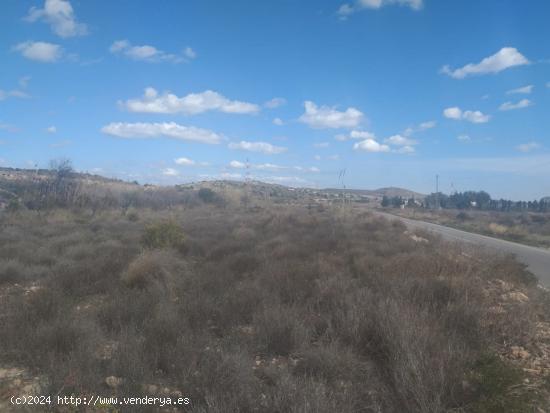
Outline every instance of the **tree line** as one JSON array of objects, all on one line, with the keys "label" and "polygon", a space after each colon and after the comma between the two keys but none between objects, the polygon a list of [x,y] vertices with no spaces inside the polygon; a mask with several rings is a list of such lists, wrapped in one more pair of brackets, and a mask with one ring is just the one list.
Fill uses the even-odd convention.
[{"label": "tree line", "polygon": [[423,199],[405,198],[398,196],[390,197],[384,196],[381,203],[383,207],[419,207],[431,209],[435,209],[439,208],[446,209],[475,210],[498,211],[518,211],[541,212],[550,212],[550,197],[543,198],[539,200],[529,201],[515,201],[503,199],[493,199],[486,191],[467,191],[463,192],[456,192],[450,195],[442,193],[432,193]]}]

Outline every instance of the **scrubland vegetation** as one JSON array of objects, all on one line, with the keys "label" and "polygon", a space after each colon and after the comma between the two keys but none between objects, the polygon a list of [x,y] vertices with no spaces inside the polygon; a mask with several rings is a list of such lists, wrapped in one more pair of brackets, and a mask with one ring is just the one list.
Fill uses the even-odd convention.
[{"label": "scrubland vegetation", "polygon": [[[54,204],[34,210],[23,205],[0,213],[0,367],[24,369],[39,381],[40,394],[64,395],[109,394],[134,396],[162,394],[183,395],[193,402],[183,411],[204,412],[521,412],[547,406],[547,367],[531,375],[513,357],[519,350],[538,354],[537,331],[548,320],[549,301],[545,292],[536,287],[536,280],[510,257],[498,257],[446,243],[423,233],[410,234],[403,225],[351,208],[262,203],[220,190],[191,189],[151,191],[147,202],[135,201],[146,195],[120,195],[120,199],[132,199],[126,204],[102,203],[100,209],[90,195],[90,204]],[[0,398],[15,390],[14,383],[0,381]]]}]

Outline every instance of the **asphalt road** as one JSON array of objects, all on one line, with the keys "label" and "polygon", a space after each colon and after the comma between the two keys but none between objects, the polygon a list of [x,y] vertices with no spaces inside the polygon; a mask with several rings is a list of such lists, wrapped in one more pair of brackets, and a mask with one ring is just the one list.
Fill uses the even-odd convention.
[{"label": "asphalt road", "polygon": [[550,250],[542,249],[482,235],[467,232],[427,222],[408,219],[382,212],[377,213],[390,219],[398,219],[405,223],[409,228],[427,230],[438,234],[447,240],[464,242],[483,246],[485,248],[506,254],[513,254],[521,262],[525,263],[533,274],[538,277],[540,284],[545,287],[550,287]]}]

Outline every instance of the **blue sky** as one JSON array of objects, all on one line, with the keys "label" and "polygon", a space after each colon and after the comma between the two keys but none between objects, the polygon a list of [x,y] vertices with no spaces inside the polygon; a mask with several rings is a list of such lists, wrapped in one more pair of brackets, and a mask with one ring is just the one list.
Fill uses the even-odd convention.
[{"label": "blue sky", "polygon": [[550,5],[547,1],[477,0],[446,1],[422,0],[215,1],[211,0],[165,1],[3,0],[0,11],[0,164],[15,167],[47,166],[50,159],[68,156],[79,170],[130,180],[166,184],[209,179],[242,179],[246,175],[262,180],[296,186],[337,187],[339,171],[346,169],[345,186],[359,188],[398,186],[431,193],[439,173],[442,191],[484,189],[497,197],[532,199],[550,195],[550,64],[549,27]]}]

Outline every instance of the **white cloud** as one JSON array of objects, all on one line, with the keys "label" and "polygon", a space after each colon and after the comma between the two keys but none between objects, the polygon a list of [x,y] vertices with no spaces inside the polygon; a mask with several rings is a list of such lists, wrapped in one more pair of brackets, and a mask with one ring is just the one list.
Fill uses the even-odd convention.
[{"label": "white cloud", "polygon": [[272,182],[288,184],[304,184],[308,182],[302,178],[293,176],[275,176],[273,177],[266,177],[262,179],[266,181],[267,182]]},{"label": "white cloud", "polygon": [[533,105],[533,103],[528,99],[523,99],[516,103],[510,102],[506,102],[502,104],[499,108],[500,111],[506,111],[519,109],[526,108]]},{"label": "white cloud", "polygon": [[533,85],[529,85],[527,86],[526,86],[510,90],[505,93],[507,94],[531,94],[534,88],[534,86]]},{"label": "white cloud", "polygon": [[460,108],[456,107],[449,107],[451,108],[446,108],[443,113],[445,117],[451,119],[460,120],[462,117],[462,111]]},{"label": "white cloud", "polygon": [[230,167],[237,169],[242,169],[246,168],[246,164],[242,162],[234,160],[229,163]]},{"label": "white cloud", "polygon": [[338,160],[340,159],[340,155],[336,154],[329,156],[328,159],[333,160]]},{"label": "white cloud", "polygon": [[266,154],[279,154],[285,152],[288,148],[275,146],[269,143],[263,142],[255,142],[241,141],[238,143],[233,143],[233,142],[228,145],[230,149],[238,149],[253,152],[258,152]]},{"label": "white cloud", "polygon": [[495,73],[517,66],[526,65],[530,63],[528,59],[519,52],[516,48],[509,47],[505,47],[493,55],[485,58],[480,62],[476,64],[470,63],[461,68],[456,69],[452,69],[447,65],[442,68],[441,72],[446,74],[456,79],[462,79],[470,75],[479,75]]},{"label": "white cloud", "polygon": [[389,152],[391,148],[387,145],[381,144],[376,141],[373,139],[365,139],[365,140],[358,142],[354,144],[354,150],[359,150],[369,152]]},{"label": "white cloud", "polygon": [[224,137],[210,130],[191,126],[185,126],[172,122],[166,122],[164,123],[111,123],[103,127],[101,131],[106,134],[123,138],[131,138],[144,139],[162,137],[166,137],[179,140],[194,141],[209,144],[218,144]]},{"label": "white cloud", "polygon": [[343,112],[339,111],[332,107],[324,106],[318,107],[313,101],[304,101],[305,112],[299,119],[301,122],[306,124],[312,128],[318,129],[333,128],[353,128],[358,126],[364,119],[363,113],[352,107]]},{"label": "white cloud", "polygon": [[162,174],[166,176],[178,176],[179,174],[179,173],[176,169],[172,168],[166,168],[162,170]]},{"label": "white cloud", "polygon": [[63,54],[63,50],[60,45],[40,41],[36,42],[30,41],[20,43],[13,47],[13,50],[20,52],[25,58],[32,60],[49,63],[57,61]]},{"label": "white cloud", "polygon": [[143,61],[152,63],[165,62],[179,63],[187,61],[196,57],[196,53],[189,47],[183,50],[182,55],[170,54],[156,48],[156,47],[149,45],[134,46],[127,40],[118,40],[113,42],[109,49],[112,54],[122,54],[131,59],[139,61]]},{"label": "white cloud", "polygon": [[181,157],[174,160],[175,163],[182,166],[193,166],[197,163],[195,161],[185,157]]},{"label": "white cloud", "polygon": [[516,149],[520,151],[525,153],[530,152],[536,149],[540,148],[540,146],[538,143],[534,142],[531,142],[523,144],[517,146]]},{"label": "white cloud", "polygon": [[384,142],[390,144],[390,145],[406,147],[406,146],[410,147],[419,143],[415,140],[399,135],[394,135],[390,137],[385,139]]},{"label": "white cloud", "polygon": [[57,132],[57,130],[55,126],[49,126],[46,130],[47,132],[52,134]]},{"label": "white cloud", "polygon": [[326,148],[330,146],[330,143],[328,142],[318,142],[320,143],[315,143],[312,145],[316,148]]},{"label": "white cloud", "polygon": [[430,129],[435,127],[437,124],[437,122],[435,121],[426,121],[428,122],[424,122],[419,125],[419,129],[424,130]]},{"label": "white cloud", "polygon": [[353,139],[362,139],[360,140],[369,139],[376,139],[376,137],[373,133],[366,131],[354,130],[349,133],[349,135],[341,134],[336,135],[334,138],[339,141],[347,141]]},{"label": "white cloud", "polygon": [[191,115],[199,114],[208,111],[220,111],[225,113],[238,114],[251,114],[256,113],[260,110],[258,105],[240,101],[233,101],[216,92],[209,90],[199,93],[192,93],[183,97],[179,97],[169,92],[164,92],[161,96],[152,86],[145,89],[142,99],[131,99],[121,104],[130,112],[171,114],[180,113]]},{"label": "white cloud", "polygon": [[74,14],[73,8],[68,0],[45,0],[44,7],[40,8],[32,7],[25,19],[30,22],[34,22],[39,20],[43,20],[50,25],[53,32],[59,36],[64,38],[78,36],[87,34],[87,29],[86,25],[78,22]]},{"label": "white cloud", "polygon": [[417,132],[422,132],[429,129],[436,127],[437,123],[436,121],[428,121],[420,123],[418,126],[416,126],[409,127],[402,133],[406,136],[410,136]]},{"label": "white cloud", "polygon": [[189,46],[185,48],[183,54],[189,59],[194,59],[197,57],[197,53]]},{"label": "white cloud", "polygon": [[442,112],[446,118],[457,120],[465,120],[474,123],[487,123],[490,119],[490,115],[486,115],[479,111],[470,111],[472,110],[463,111],[458,107],[451,107],[446,109]]},{"label": "white cloud", "polygon": [[317,161],[321,161],[321,159],[322,159],[320,155],[314,155],[314,159]]},{"label": "white cloud", "polygon": [[457,141],[458,140],[462,142],[467,142],[471,141],[471,137],[468,135],[462,134],[464,135],[460,135],[457,137]]},{"label": "white cloud", "polygon": [[252,165],[253,168],[260,170],[278,170],[287,169],[288,167],[278,165],[269,163],[266,163],[262,164]]},{"label": "white cloud", "polygon": [[479,111],[472,111],[468,110],[463,113],[463,119],[473,123],[487,123],[490,119],[490,115],[486,115]]},{"label": "white cloud", "polygon": [[356,12],[366,9],[379,9],[385,6],[392,5],[400,5],[409,7],[414,10],[420,10],[423,6],[423,0],[356,0],[354,4],[345,4],[341,5],[337,12],[339,16],[343,19]]},{"label": "white cloud", "polygon": [[237,173],[234,173],[224,172],[220,174],[220,177],[226,179],[241,179],[242,177],[242,175]]},{"label": "white cloud", "polygon": [[284,105],[287,103],[286,99],[280,97],[276,97],[264,103],[264,105],[266,108],[273,109]]},{"label": "white cloud", "polygon": [[278,118],[274,118],[272,122],[274,123],[272,124],[279,126],[281,126],[285,123],[281,120],[283,119]]}]

